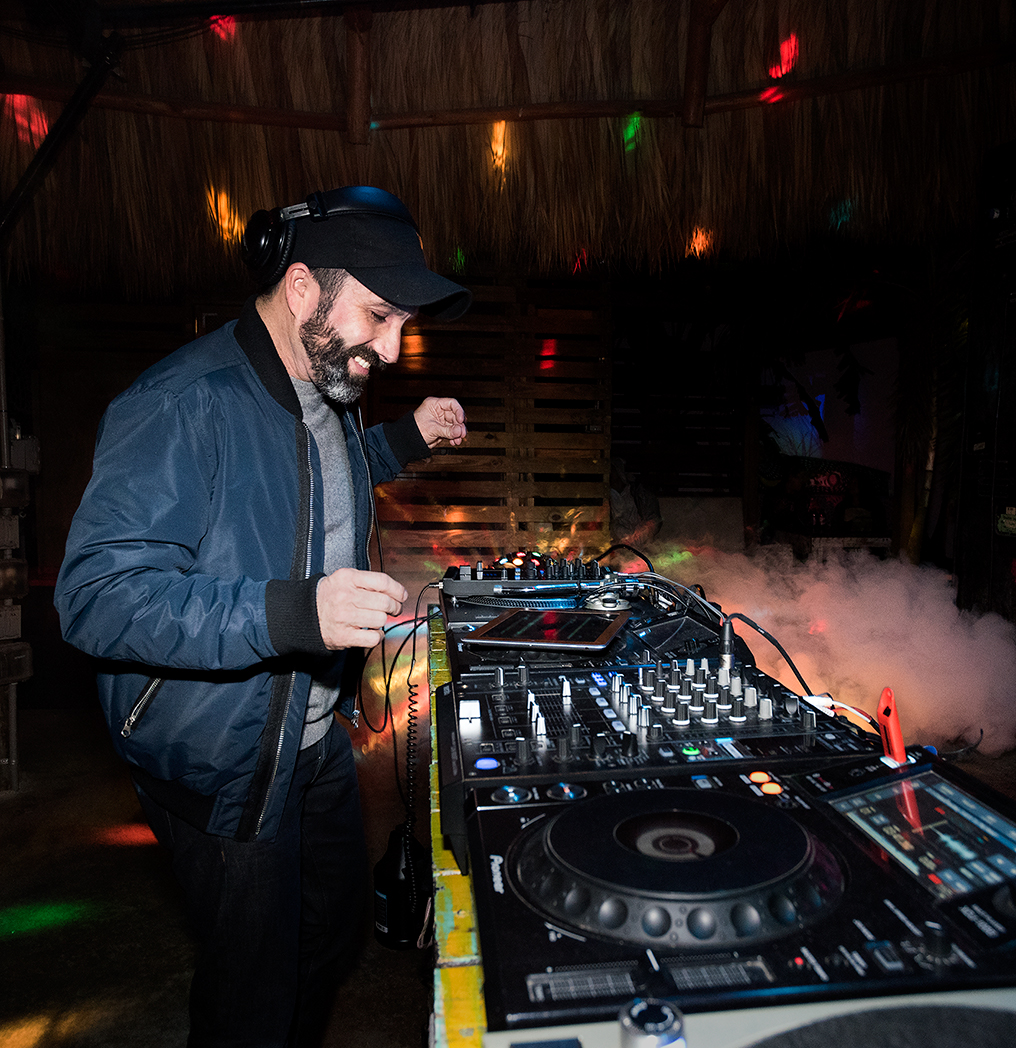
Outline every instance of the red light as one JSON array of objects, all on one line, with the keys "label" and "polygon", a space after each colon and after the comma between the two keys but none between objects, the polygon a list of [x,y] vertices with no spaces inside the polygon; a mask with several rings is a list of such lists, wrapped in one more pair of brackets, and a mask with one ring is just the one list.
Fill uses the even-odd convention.
[{"label": "red light", "polygon": [[771,78],[778,79],[790,72],[796,64],[799,54],[798,37],[793,33],[780,43],[780,64],[769,68],[769,74]]},{"label": "red light", "polygon": [[573,267],[573,275],[577,274],[581,271],[587,268],[588,260],[588,254],[586,249],[582,249],[576,257],[576,260]]},{"label": "red light", "polygon": [[156,844],[156,839],[149,826],[141,823],[130,823],[105,828],[94,833],[93,839],[98,843],[116,846],[144,846]]},{"label": "red light", "polygon": [[37,101],[31,97],[23,95],[7,95],[5,107],[9,107],[15,123],[17,136],[20,142],[38,146],[49,132],[49,125],[47,117]]},{"label": "red light", "polygon": [[942,884],[941,878],[934,874],[929,874],[928,879],[933,883],[938,885]]},{"label": "red light", "polygon": [[781,100],[784,96],[782,90],[776,87],[771,87],[764,90],[760,93],[760,100],[766,103],[771,104]]},{"label": "red light", "polygon": [[236,22],[234,16],[213,16],[209,21],[209,26],[212,32],[223,40],[230,41],[234,38],[236,30]]}]

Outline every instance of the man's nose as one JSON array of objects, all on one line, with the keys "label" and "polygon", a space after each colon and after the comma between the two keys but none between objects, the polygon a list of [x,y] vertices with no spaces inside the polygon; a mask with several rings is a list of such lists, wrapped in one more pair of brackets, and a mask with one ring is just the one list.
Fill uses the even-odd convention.
[{"label": "man's nose", "polygon": [[372,345],[380,358],[387,364],[394,364],[399,357],[401,346],[401,327],[387,332],[373,340]]}]

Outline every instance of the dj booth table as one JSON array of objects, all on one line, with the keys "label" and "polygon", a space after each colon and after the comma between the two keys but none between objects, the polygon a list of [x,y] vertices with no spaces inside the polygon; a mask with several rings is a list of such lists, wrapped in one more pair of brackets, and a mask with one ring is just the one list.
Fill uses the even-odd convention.
[{"label": "dj booth table", "polygon": [[[435,958],[431,1044],[436,1048],[480,1048],[486,1023],[483,999],[483,980],[471,879],[460,871],[454,855],[445,847],[440,822],[436,727],[436,718],[431,715],[430,809],[431,850],[434,879],[435,935]],[[432,617],[428,643],[430,693],[450,680],[444,632],[438,621]]]}]

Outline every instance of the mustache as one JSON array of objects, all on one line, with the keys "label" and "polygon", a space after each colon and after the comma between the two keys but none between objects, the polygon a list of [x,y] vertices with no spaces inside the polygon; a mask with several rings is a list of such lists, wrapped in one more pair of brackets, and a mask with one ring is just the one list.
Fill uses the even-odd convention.
[{"label": "mustache", "polygon": [[347,361],[354,357],[358,357],[368,364],[371,371],[383,371],[387,366],[387,362],[382,359],[373,348],[368,345],[362,344],[361,345],[344,348],[341,353],[341,358]]}]

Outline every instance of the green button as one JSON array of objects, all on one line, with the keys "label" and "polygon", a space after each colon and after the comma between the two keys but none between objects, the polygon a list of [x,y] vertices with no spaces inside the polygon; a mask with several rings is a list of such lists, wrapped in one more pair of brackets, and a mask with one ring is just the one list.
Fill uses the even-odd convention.
[{"label": "green button", "polygon": [[700,753],[699,748],[689,745],[687,745],[682,748],[682,753],[686,755],[696,755]]}]

